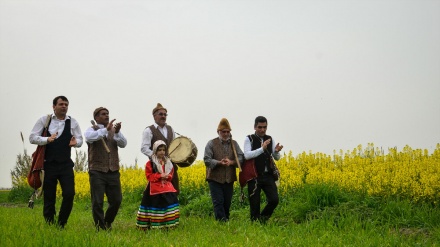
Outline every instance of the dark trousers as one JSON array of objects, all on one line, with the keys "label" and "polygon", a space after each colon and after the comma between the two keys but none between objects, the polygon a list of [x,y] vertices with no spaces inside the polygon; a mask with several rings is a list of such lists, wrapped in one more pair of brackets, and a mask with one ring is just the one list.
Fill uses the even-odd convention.
[{"label": "dark trousers", "polygon": [[177,173],[178,169],[178,165],[173,163],[174,172],[171,183],[172,183],[173,186],[176,190],[177,191],[176,194],[179,195],[180,191],[179,181],[178,172]]},{"label": "dark trousers", "polygon": [[[252,180],[248,182],[248,191],[250,206],[250,216],[252,221],[259,220],[268,220],[273,213],[279,202],[277,187],[274,179],[272,175],[268,173],[264,173],[263,175],[259,175],[256,180]],[[266,205],[260,214],[261,190],[265,193],[267,201]]]},{"label": "dark trousers", "polygon": [[[98,171],[91,170],[89,173],[89,178],[91,195],[92,207],[92,212],[94,223],[97,228],[106,229],[110,228],[116,216],[122,201],[122,195],[120,179],[120,175],[119,171],[110,172],[106,173]],[[108,201],[108,207],[104,215],[103,207],[104,199],[104,193],[107,197]]]},{"label": "dark trousers", "polygon": [[233,182],[229,183],[220,183],[213,181],[208,181],[212,200],[213,205],[214,209],[215,219],[221,221],[225,221],[229,220],[231,201],[232,203],[233,189]]},{"label": "dark trousers", "polygon": [[58,217],[58,224],[63,227],[67,222],[70,215],[72,209],[75,192],[74,174],[73,169],[70,163],[66,164],[57,164],[56,162],[52,162],[49,166],[45,164],[45,173],[43,186],[44,196],[44,201],[43,214],[46,222],[50,223],[54,223],[56,196],[57,184],[59,180],[62,191],[62,201]]}]

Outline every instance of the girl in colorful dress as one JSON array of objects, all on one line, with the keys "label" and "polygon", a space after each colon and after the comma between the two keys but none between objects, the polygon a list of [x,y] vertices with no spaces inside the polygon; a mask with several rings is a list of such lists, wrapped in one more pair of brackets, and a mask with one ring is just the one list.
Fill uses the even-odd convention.
[{"label": "girl in colorful dress", "polygon": [[141,229],[160,228],[168,228],[177,226],[179,223],[179,218],[180,214],[179,209],[179,204],[176,191],[171,182],[174,171],[173,166],[170,159],[165,156],[167,146],[164,141],[158,140],[153,145],[153,154],[150,160],[146,163],[145,172],[148,183],[143,195],[142,201],[137,214],[137,227]]}]

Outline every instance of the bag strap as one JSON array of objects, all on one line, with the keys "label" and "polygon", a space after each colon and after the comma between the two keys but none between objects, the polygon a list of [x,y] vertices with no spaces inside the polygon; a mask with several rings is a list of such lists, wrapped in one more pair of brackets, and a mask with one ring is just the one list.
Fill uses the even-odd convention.
[{"label": "bag strap", "polygon": [[232,139],[232,135],[230,136],[231,140],[230,138],[231,147],[233,151],[235,159],[236,162],[239,169],[239,172],[243,171],[242,170],[241,164],[240,164],[236,150],[234,142],[236,142]]},{"label": "bag strap", "polygon": [[48,129],[48,127],[51,121],[51,114],[48,114],[46,120],[46,124],[45,122],[44,128],[42,134],[42,136],[46,136]]},{"label": "bag strap", "polygon": [[51,121],[51,114],[48,114],[47,117],[45,125],[45,128],[49,128],[48,127]]},{"label": "bag strap", "polygon": [[[244,187],[240,186],[240,194],[239,199],[240,203],[244,203],[244,202],[246,198],[246,197],[244,193]],[[252,139],[251,135],[246,136],[249,138],[251,145],[251,151],[253,147],[253,137]],[[251,195],[252,196],[254,193],[251,194]],[[256,190],[256,185],[255,188]],[[247,182],[246,183],[247,185]]]},{"label": "bag strap", "polygon": [[251,143],[251,150],[253,146],[253,137],[252,139],[251,135],[246,136],[248,137]]}]

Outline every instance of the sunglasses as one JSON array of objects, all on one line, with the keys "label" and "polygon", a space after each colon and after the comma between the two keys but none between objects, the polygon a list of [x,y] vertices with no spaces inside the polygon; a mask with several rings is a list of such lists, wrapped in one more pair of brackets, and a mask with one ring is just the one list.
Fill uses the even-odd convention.
[{"label": "sunglasses", "polygon": [[156,115],[163,116],[168,116],[168,114],[166,113],[159,113]]},{"label": "sunglasses", "polygon": [[258,129],[267,129],[267,126],[257,126]]}]

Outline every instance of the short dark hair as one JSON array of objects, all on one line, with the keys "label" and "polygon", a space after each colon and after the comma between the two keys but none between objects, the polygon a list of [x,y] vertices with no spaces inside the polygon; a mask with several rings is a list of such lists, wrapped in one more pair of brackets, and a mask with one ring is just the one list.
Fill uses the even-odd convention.
[{"label": "short dark hair", "polygon": [[60,100],[69,102],[67,98],[64,96],[58,96],[54,98],[53,101],[53,105],[54,107],[57,103],[58,99],[62,99]]},{"label": "short dark hair", "polygon": [[259,116],[255,118],[255,121],[254,126],[255,128],[258,124],[259,123],[267,123],[267,119],[266,118],[262,116]]}]

